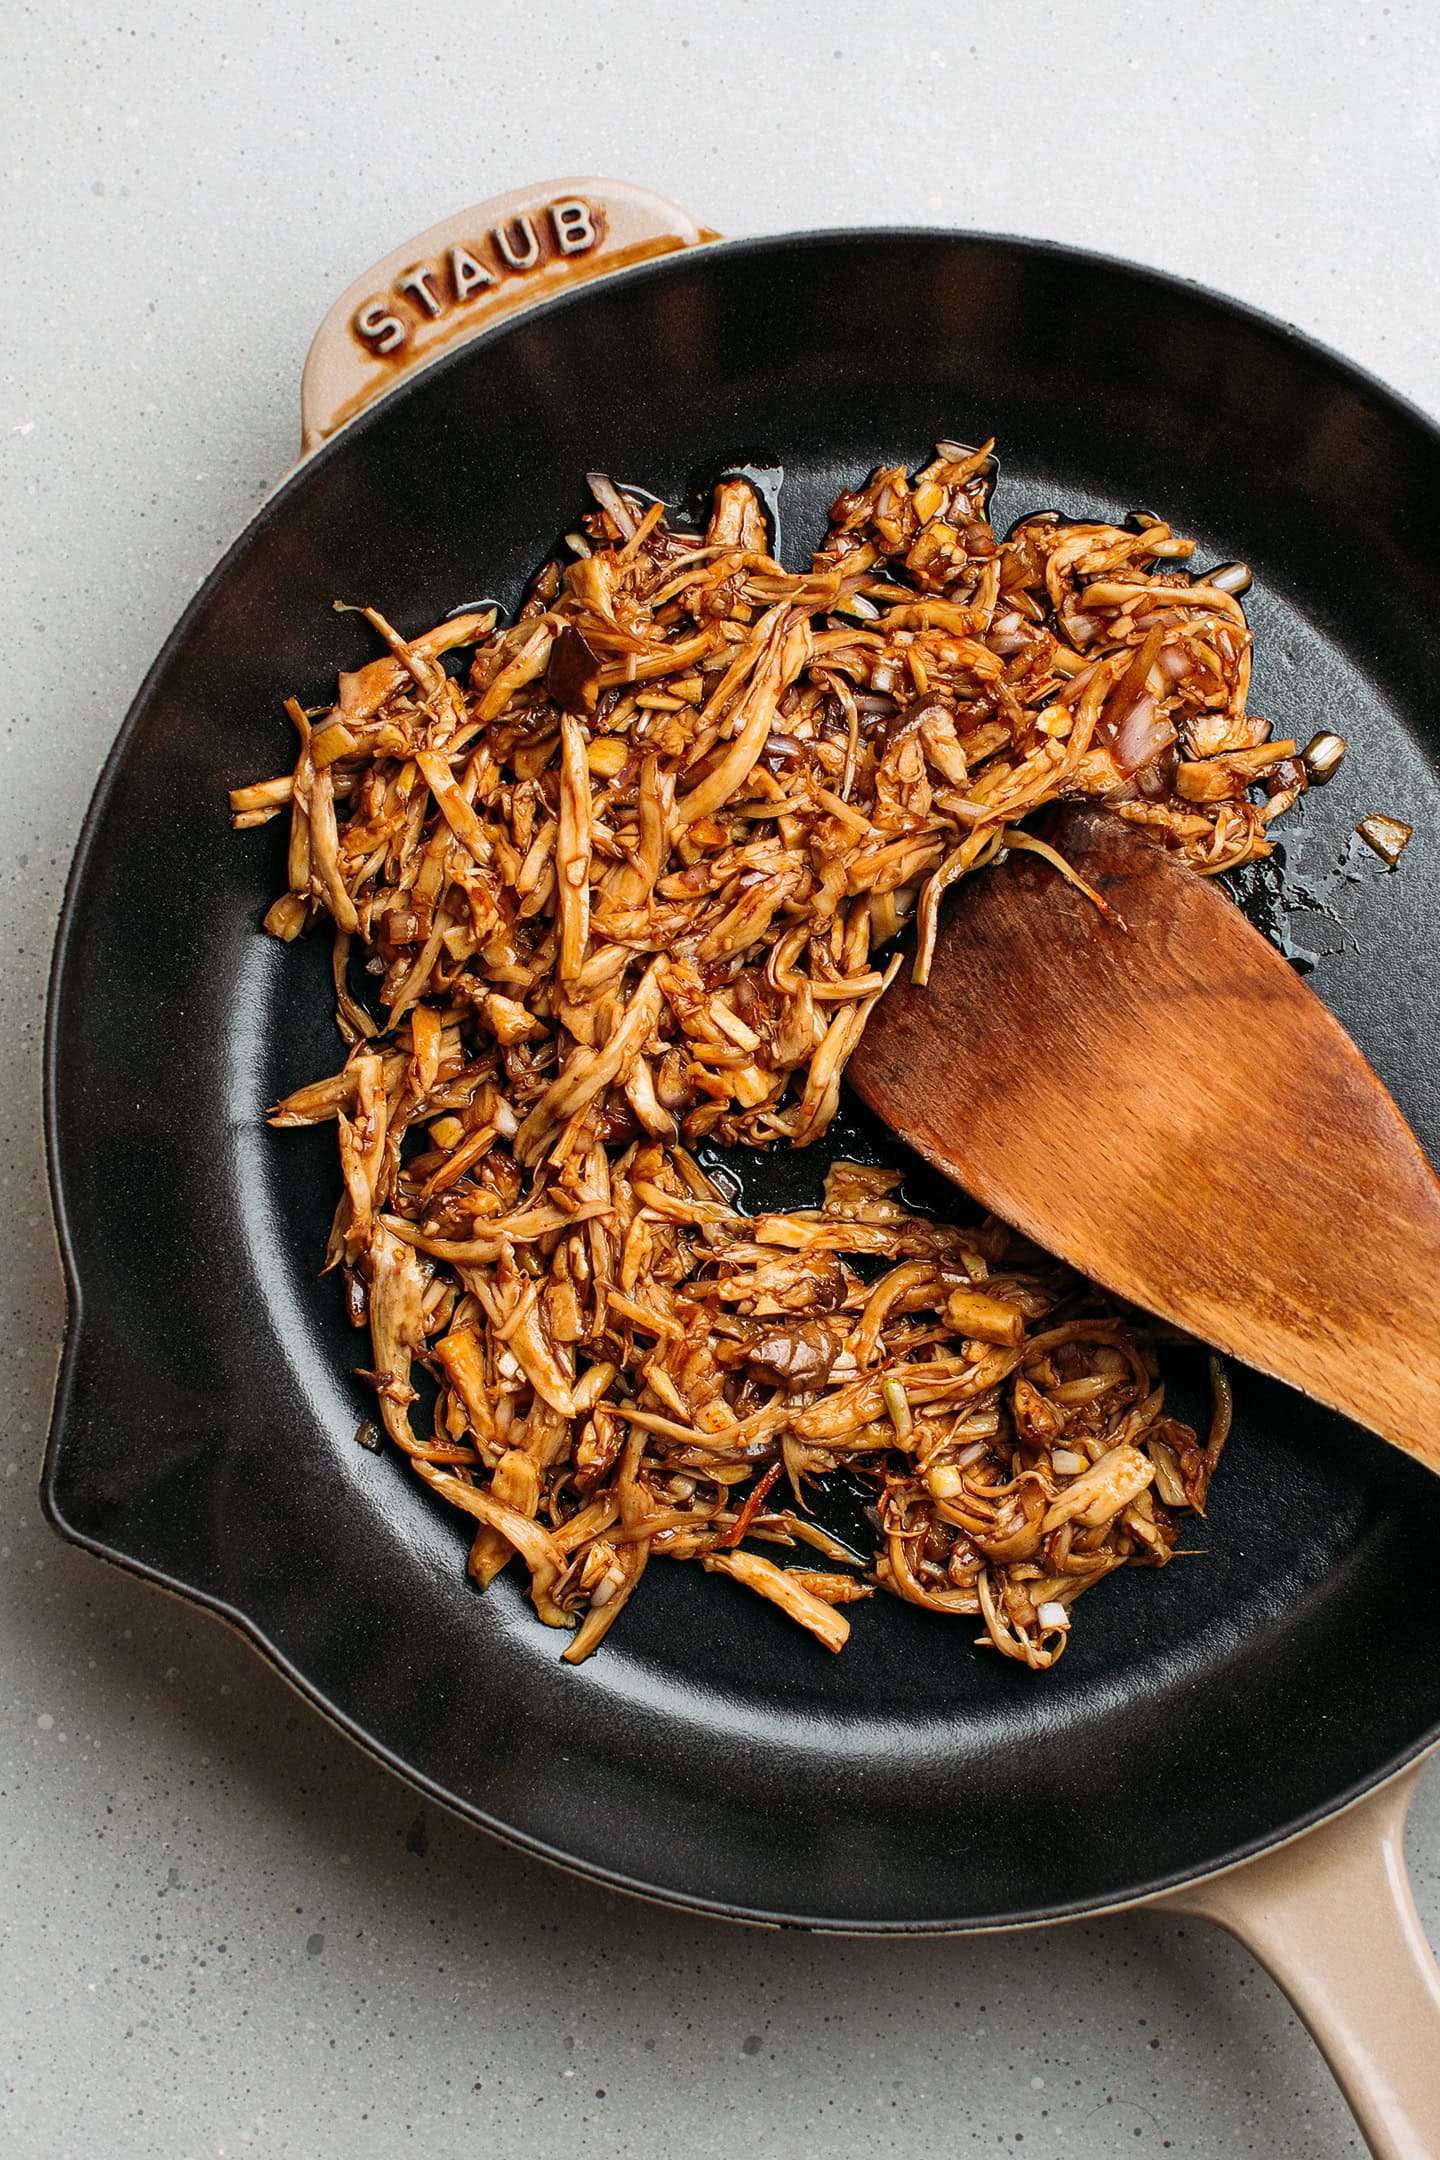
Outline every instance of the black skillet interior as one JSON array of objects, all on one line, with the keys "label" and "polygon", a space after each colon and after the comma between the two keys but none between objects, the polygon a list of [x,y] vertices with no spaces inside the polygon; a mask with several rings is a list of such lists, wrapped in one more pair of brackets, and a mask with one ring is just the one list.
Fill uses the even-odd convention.
[{"label": "black skillet interior", "polygon": [[[1241,1375],[1237,1432],[1191,1558],[1107,1582],[1085,1601],[1063,1665],[1037,1678],[972,1647],[973,1630],[882,1599],[858,1610],[851,1647],[833,1659],[739,1587],[658,1564],[597,1658],[573,1672],[508,1577],[481,1601],[465,1584],[463,1529],[387,1456],[357,1447],[363,1352],[316,1268],[337,1187],[332,1133],[270,1133],[264,1107],[336,1063],[324,940],[286,950],[258,933],[258,915],[281,881],[281,830],[231,836],[225,789],[290,764],[284,694],[315,700],[374,647],[332,599],[370,600],[412,630],[483,594],[509,601],[578,508],[592,467],[684,502],[733,462],[783,467],[784,552],[800,560],[835,492],[881,461],[922,459],[937,436],[999,436],[1003,466],[994,512],[1160,509],[1201,540],[1201,561],[1244,556],[1255,565],[1256,705],[1289,734],[1335,725],[1354,745],[1338,780],[1287,824],[1285,878],[1251,894],[1317,961],[1314,981],[1371,1056],[1434,1156],[1440,1149],[1433,1046],[1440,1031],[1437,681],[1440,677],[1440,444],[1422,418],[1295,335],[1177,283],[1038,245],[941,235],[863,235],[732,245],[632,272],[499,330],[421,376],[325,449],[265,507],[192,606],[140,694],[90,817],[60,938],[47,1065],[54,1186],[75,1311],[45,1476],[49,1511],[67,1535],[224,1611],[351,1733],[458,1810],[592,1874],[698,1907],[852,1928],[976,1926],[1079,1911],[1200,1872],[1314,1818],[1418,1748],[1440,1721],[1440,1604],[1426,1589],[1440,1532],[1440,1481],[1277,1386]],[[1376,808],[1405,817],[1417,835],[1394,877],[1339,872],[1355,819]],[[756,1171],[749,1190],[772,1201],[812,1195],[829,1154],[876,1141],[864,1131]]]}]

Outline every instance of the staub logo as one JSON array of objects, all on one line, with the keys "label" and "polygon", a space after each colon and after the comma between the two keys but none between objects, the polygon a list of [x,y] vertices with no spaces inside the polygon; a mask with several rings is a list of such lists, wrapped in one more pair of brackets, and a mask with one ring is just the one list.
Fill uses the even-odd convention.
[{"label": "staub logo", "polygon": [[438,260],[418,263],[394,281],[389,295],[368,298],[352,317],[353,330],[367,351],[384,356],[396,353],[410,342],[416,325],[441,318],[511,279],[528,275],[554,261],[581,256],[592,250],[603,236],[596,208],[579,197],[564,197],[499,224],[474,243],[451,245]]}]

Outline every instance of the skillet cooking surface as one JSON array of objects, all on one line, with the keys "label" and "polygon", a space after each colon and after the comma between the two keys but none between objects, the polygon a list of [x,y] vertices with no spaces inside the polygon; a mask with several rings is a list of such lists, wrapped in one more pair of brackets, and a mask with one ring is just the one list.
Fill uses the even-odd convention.
[{"label": "skillet cooking surface", "polygon": [[[1283,825],[1291,880],[1334,906],[1289,917],[1324,994],[1387,1080],[1433,1158],[1440,1150],[1431,1045],[1440,1038],[1440,737],[1432,711],[1440,664],[1440,439],[1418,414],[1292,333],[1184,286],[1113,264],[1015,241],[867,234],[732,245],[647,266],[503,326],[422,375],[328,445],[271,500],[195,600],[142,690],[103,781],[74,872],[54,980],[46,1073],[52,1173],[74,1311],[46,1471],[46,1503],[62,1531],[236,1619],[321,1708],[432,1794],[529,1847],[612,1881],[705,1908],[857,1928],[991,1926],[1082,1910],[1208,1870],[1322,1814],[1420,1748],[1440,1724],[1439,1480],[1276,1385],[1237,1373],[1238,1423],[1194,1557],[1099,1586],[1057,1671],[1035,1677],[972,1647],[972,1629],[881,1598],[858,1610],[850,1647],[832,1659],[765,1603],[692,1567],[657,1567],[596,1658],[571,1672],[509,1571],[482,1601],[464,1580],[465,1530],[399,1463],[356,1446],[364,1346],[316,1270],[338,1185],[333,1132],[269,1133],[265,1106],[337,1064],[324,938],[287,950],[259,933],[259,914],[283,881],[284,823],[232,836],[225,789],[290,765],[284,694],[316,702],[376,647],[331,599],[371,601],[412,631],[482,594],[509,602],[579,508],[587,468],[685,502],[731,463],[783,464],[784,554],[802,560],[835,493],[881,461],[921,461],[938,435],[1000,438],[996,526],[1043,505],[1072,514],[1154,507],[1201,541],[1197,561],[1251,560],[1258,661],[1252,704],[1287,734],[1337,726],[1353,744],[1339,778]],[[1358,816],[1390,810],[1417,828],[1396,876],[1329,877]],[[874,1138],[836,1133],[806,1156],[769,1159],[748,1188],[770,1205],[815,1197],[827,1159]]]}]

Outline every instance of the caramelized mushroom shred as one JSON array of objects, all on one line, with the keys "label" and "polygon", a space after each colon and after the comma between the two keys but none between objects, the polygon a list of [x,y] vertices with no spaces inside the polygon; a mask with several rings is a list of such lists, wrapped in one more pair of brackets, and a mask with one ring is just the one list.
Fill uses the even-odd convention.
[{"label": "caramelized mushroom shred", "polygon": [[[982,1623],[980,1640],[1033,1669],[1060,1656],[1077,1596],[1117,1567],[1167,1562],[1182,1511],[1202,1508],[1229,1415],[1222,1396],[1208,1447],[1170,1416],[1145,1327],[992,1221],[964,1229],[919,1216],[896,1200],[897,1174],[835,1163],[819,1210],[750,1217],[696,1161],[696,1144],[813,1144],[833,1118],[846,1062],[899,959],[895,933],[913,919],[915,977],[926,978],[944,889],[1017,841],[1016,823],[1057,797],[1101,796],[1207,873],[1268,853],[1268,825],[1306,785],[1306,764],[1246,709],[1251,649],[1234,564],[1210,581],[1185,572],[1193,544],[1141,515],[1123,527],[1032,516],[1001,541],[987,519],[991,450],[947,443],[919,475],[888,468],[836,503],[825,544],[799,575],[771,558],[760,504],[743,479],[720,484],[706,531],[686,531],[600,476],[568,566],[546,564],[510,627],[485,608],[408,639],[366,608],[386,650],[340,683],[333,708],[287,706],[299,737],[294,773],[235,791],[237,826],[289,816],[288,887],[265,920],[282,940],[330,918],[344,1066],[277,1106],[276,1125],[336,1121],[343,1185],[328,1247],[355,1324],[369,1326],[380,1423],[431,1488],[474,1521],[470,1571],[480,1588],[518,1557],[540,1618],[571,1630],[571,1662],[595,1648],[654,1557],[693,1558],[786,1611],[832,1650],[849,1634],[844,1606],[874,1589]],[[868,1561],[809,1515],[814,1482],[843,1467],[870,1485],[879,1545]]]}]

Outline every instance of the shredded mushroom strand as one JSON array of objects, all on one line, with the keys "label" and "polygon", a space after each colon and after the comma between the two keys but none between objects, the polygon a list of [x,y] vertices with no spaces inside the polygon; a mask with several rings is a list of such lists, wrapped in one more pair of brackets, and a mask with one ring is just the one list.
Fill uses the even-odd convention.
[{"label": "shredded mushroom strand", "polygon": [[[1013,846],[1055,852],[1019,822],[1063,796],[1098,796],[1209,874],[1270,852],[1269,824],[1307,787],[1308,764],[1247,709],[1251,649],[1235,564],[1197,580],[1184,567],[1193,547],[1154,517],[1116,526],[1032,516],[1001,540],[988,522],[993,447],[945,442],[920,473],[886,467],[835,503],[825,543],[801,573],[773,560],[760,503],[743,478],[722,481],[703,534],[593,474],[594,507],[507,627],[486,607],[410,639],[366,607],[384,652],[341,681],[331,710],[286,706],[299,741],[293,772],[233,792],[238,828],[287,817],[286,885],[265,926],[286,941],[328,917],[344,1066],[276,1106],[277,1126],[336,1121],[343,1181],[328,1252],[370,1353],[384,1429],[432,1490],[474,1522],[470,1574],[480,1589],[518,1560],[541,1619],[571,1631],[567,1660],[590,1654],[657,1557],[697,1559],[839,1650],[850,1625],[837,1608],[882,1590],[938,1613],[973,1617],[1002,1656],[1039,1671],[1063,1652],[1077,1596],[1120,1566],[1167,1562],[1183,1510],[1202,1510],[1230,1420],[1221,1369],[1207,1444],[1170,1416],[1145,1326],[993,1222],[947,1226],[900,1204],[897,1173],[833,1163],[820,1209],[750,1217],[699,1166],[696,1145],[812,1145],[834,1118],[845,1066],[915,924],[914,972],[924,980],[947,887]],[[869,1560],[810,1518],[814,1484],[842,1466],[870,1490],[878,1548]]]}]

